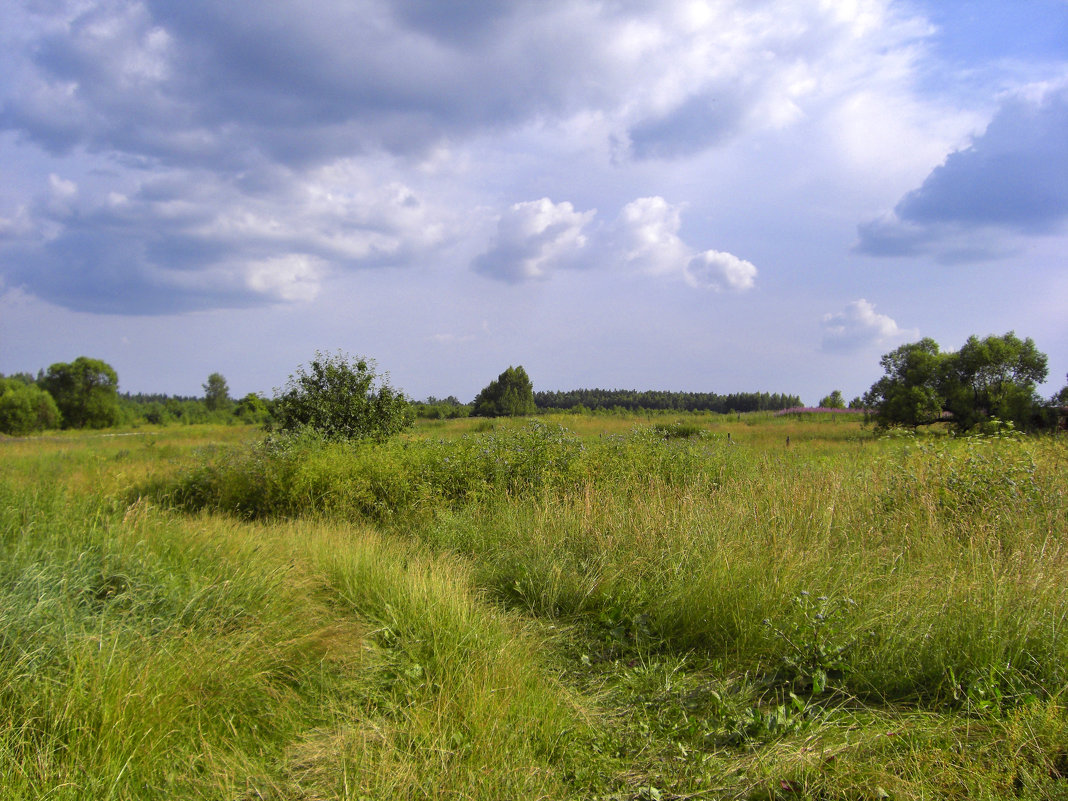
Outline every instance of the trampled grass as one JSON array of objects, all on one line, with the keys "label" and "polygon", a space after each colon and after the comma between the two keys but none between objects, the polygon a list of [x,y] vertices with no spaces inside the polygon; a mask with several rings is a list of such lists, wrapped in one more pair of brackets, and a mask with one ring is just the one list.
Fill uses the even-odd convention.
[{"label": "trampled grass", "polygon": [[252,429],[161,429],[145,437],[0,442],[0,787],[4,798],[1035,798],[1068,798],[1068,588],[1068,443],[1062,438],[875,437],[854,421],[704,415],[640,418],[557,415],[539,422],[451,420],[386,444],[354,447],[291,439],[262,444]]}]

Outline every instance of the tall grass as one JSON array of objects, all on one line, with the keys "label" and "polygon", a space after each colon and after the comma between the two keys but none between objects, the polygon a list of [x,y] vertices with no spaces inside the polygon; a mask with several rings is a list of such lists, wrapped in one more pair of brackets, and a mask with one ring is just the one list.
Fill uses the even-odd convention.
[{"label": "tall grass", "polygon": [[315,645],[294,634],[326,625],[325,609],[301,591],[309,582],[298,570],[253,559],[250,543],[234,544],[224,520],[207,526],[168,526],[165,520],[135,506],[124,516],[96,499],[57,491],[22,494],[0,489],[3,552],[0,585],[0,778],[5,798],[85,798],[218,797],[220,783],[268,784],[278,743],[312,707],[303,678],[320,667]]},{"label": "tall grass", "polygon": [[0,788],[5,799],[282,798],[440,798],[476,794],[486,797],[562,796],[560,774],[568,760],[567,747],[589,726],[581,704],[548,673],[538,652],[539,641],[520,618],[482,604],[462,562],[425,553],[412,543],[394,543],[371,531],[301,524],[267,529],[217,518],[177,519],[140,502],[124,510],[97,498],[57,491],[14,491],[0,486]]},{"label": "tall grass", "polygon": [[156,496],[188,507],[217,508],[248,516],[316,514],[390,524],[436,547],[474,558],[479,584],[504,602],[555,620],[604,619],[613,624],[641,619],[651,635],[673,648],[726,656],[755,668],[788,663],[797,644],[768,633],[801,626],[796,599],[809,595],[842,601],[836,616],[845,690],[885,698],[945,699],[960,692],[961,683],[996,682],[1010,694],[1055,692],[1067,682],[1068,651],[1060,630],[1068,605],[1062,586],[1066,521],[1061,443],[1049,440],[939,439],[917,446],[890,441],[829,456],[801,446],[770,451],[734,445],[703,430],[655,427],[583,440],[560,427],[538,423],[451,440],[399,443],[378,448],[299,442],[268,443],[199,468],[176,484],[153,487]]},{"label": "tall grass", "polygon": [[[601,430],[599,419],[562,416],[549,421],[425,431],[381,446],[348,446],[298,439],[196,447],[198,441],[125,448],[57,446],[52,455],[23,451],[0,466],[0,782],[5,798],[315,798],[1054,797],[1068,786],[1068,713],[1067,591],[1068,453],[1064,439],[909,437],[877,439],[851,423],[694,416]],[[170,448],[156,464],[148,450]]]}]

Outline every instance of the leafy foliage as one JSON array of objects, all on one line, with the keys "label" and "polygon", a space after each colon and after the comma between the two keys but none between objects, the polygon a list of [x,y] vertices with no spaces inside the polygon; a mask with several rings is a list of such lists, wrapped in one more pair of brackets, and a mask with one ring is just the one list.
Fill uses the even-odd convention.
[{"label": "leafy foliage", "polygon": [[63,428],[103,428],[116,425],[122,418],[118,395],[118,378],[114,369],[103,361],[82,356],[71,363],[58,363],[51,365],[39,383],[53,398],[62,416]]},{"label": "leafy foliage", "polygon": [[310,430],[329,440],[385,439],[408,428],[413,422],[414,416],[406,397],[376,375],[374,361],[361,357],[352,359],[341,353],[330,355],[319,352],[307,367],[301,366],[290,378],[284,391],[275,398],[271,426],[278,431],[291,432]]},{"label": "leafy foliage", "polygon": [[830,395],[826,396],[819,401],[819,406],[823,408],[831,408],[838,409],[847,408],[841,391],[836,389]]},{"label": "leafy foliage", "polygon": [[937,343],[929,338],[899,347],[879,360],[887,374],[874,384],[864,398],[865,404],[875,410],[879,426],[905,425],[914,427],[949,420],[962,432],[993,418],[1010,421],[1020,428],[1030,428],[1042,405],[1034,389],[1047,376],[1047,358],[1030,338],[1021,340],[1011,331],[1002,336],[989,336],[981,340],[973,335],[958,352],[941,352]]},{"label": "leafy foliage", "polygon": [[425,419],[434,419],[438,420],[460,418],[470,416],[472,404],[463,404],[454,396],[449,396],[443,399],[431,396],[420,402],[413,404],[417,417]]},{"label": "leafy foliage", "polygon": [[58,428],[60,421],[60,413],[51,395],[33,383],[28,384],[18,379],[0,379],[0,433],[21,435],[47,429]]},{"label": "leafy foliage", "polygon": [[945,406],[953,415],[962,430],[991,417],[1013,421],[1019,428],[1028,426],[1032,414],[1039,404],[1035,389],[1047,376],[1047,356],[1038,351],[1032,339],[1020,340],[1012,331],[1001,337],[989,336],[981,340],[973,335],[958,352],[946,359],[944,382]]},{"label": "leafy foliage", "polygon": [[266,401],[256,393],[248,393],[235,404],[234,411],[235,416],[242,422],[264,424],[269,418],[270,412]]},{"label": "leafy foliage", "polygon": [[226,408],[230,405],[229,391],[226,379],[219,373],[215,372],[208,377],[207,382],[203,385],[205,405],[209,411],[214,411]]},{"label": "leafy foliage", "polygon": [[855,644],[855,637],[842,632],[843,610],[856,604],[850,599],[839,600],[826,596],[812,597],[808,591],[803,590],[792,600],[797,614],[779,627],[769,620],[764,623],[787,648],[782,660],[784,670],[797,691],[819,695],[827,691],[830,684],[842,678],[848,665],[849,652]]},{"label": "leafy foliage", "polygon": [[532,415],[536,413],[532,384],[523,366],[515,367],[510,366],[480,392],[474,401],[473,416],[491,417]]},{"label": "leafy foliage", "polygon": [[1068,405],[1068,382],[1057,394],[1055,394],[1051,400],[1051,404],[1063,406]]},{"label": "leafy foliage", "polygon": [[882,357],[879,362],[887,374],[874,384],[864,397],[865,405],[876,410],[876,419],[879,424],[885,426],[896,424],[914,426],[938,421],[942,412],[943,400],[938,391],[938,382],[942,361],[942,355],[938,345],[933,339],[925,338],[919,342],[903,345]]}]

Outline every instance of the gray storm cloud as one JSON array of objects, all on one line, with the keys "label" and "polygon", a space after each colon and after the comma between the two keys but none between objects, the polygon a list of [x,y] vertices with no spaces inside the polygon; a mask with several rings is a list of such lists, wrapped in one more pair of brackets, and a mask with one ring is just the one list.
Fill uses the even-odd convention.
[{"label": "gray storm cloud", "polygon": [[943,164],[935,168],[918,188],[905,195],[890,213],[859,226],[859,252],[875,256],[910,256],[932,254],[944,261],[974,261],[1005,256],[1010,250],[996,231],[1034,236],[1057,231],[1068,221],[1068,85],[1043,92],[1039,97],[1015,96],[1006,101],[983,133],[975,137],[967,148],[949,154]]},{"label": "gray storm cloud", "polygon": [[[0,209],[0,273],[5,283],[73,309],[139,314],[308,301],[338,273],[381,267],[410,267],[447,261],[453,243],[467,260],[484,233],[472,220],[505,199],[560,195],[560,185],[503,185],[511,162],[530,163],[526,176],[552,171],[561,131],[577,131],[575,149],[619,158],[602,169],[639,170],[654,162],[689,159],[755,132],[778,131],[804,117],[806,104],[826,102],[853,80],[857,53],[878,53],[916,38],[884,1],[851,6],[772,0],[762,3],[531,1],[444,5],[426,0],[303,0],[186,0],[56,0],[3,7],[0,22],[8,32],[0,79],[0,123],[21,155],[48,165],[10,194],[15,203]],[[625,191],[651,195],[628,205],[619,219],[597,225],[594,214],[549,199],[501,213],[498,230],[473,266],[487,276],[514,282],[543,278],[562,268],[618,263],[639,273],[673,276],[695,287],[740,291],[752,287],[756,267],[734,255],[692,246],[679,238],[679,206],[652,195],[659,187],[632,186]],[[619,207],[620,191],[588,186],[584,205]]]}]

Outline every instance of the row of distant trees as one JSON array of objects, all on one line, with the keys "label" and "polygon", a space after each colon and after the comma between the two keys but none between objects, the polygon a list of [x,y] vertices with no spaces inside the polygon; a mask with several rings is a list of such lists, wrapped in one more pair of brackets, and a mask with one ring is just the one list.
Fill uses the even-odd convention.
[{"label": "row of distant trees", "polygon": [[[225,376],[213,372],[203,385],[203,397],[176,396],[154,393],[120,394],[117,374],[110,364],[83,356],[70,363],[57,363],[35,376],[23,372],[0,380],[0,433],[20,435],[55,428],[104,428],[118,425],[238,422],[260,424],[272,423],[277,428],[312,425],[316,412],[299,400],[307,395],[332,396],[332,401],[321,403],[343,418],[344,398],[367,395],[376,377],[372,360],[320,353],[306,366],[301,367],[284,390],[270,400],[252,392],[239,400],[231,399]],[[433,418],[525,416],[547,411],[697,411],[736,412],[779,409],[799,405],[798,396],[762,393],[727,394],[620,390],[576,390],[569,392],[534,392],[531,379],[522,366],[510,366],[466,404],[453,397],[412,402],[386,384],[376,385],[378,407],[409,403],[411,416]],[[351,420],[330,418],[329,423],[322,413],[314,426],[324,431],[359,429]]]},{"label": "row of distant trees", "polygon": [[214,372],[203,386],[205,393],[203,397],[170,396],[161,394],[120,394],[118,376],[113,367],[103,361],[82,356],[69,363],[56,363],[36,374],[18,373],[7,377],[0,375],[0,434],[23,435],[51,429],[102,429],[121,425],[226,422],[264,423],[270,415],[269,401],[253,393],[237,401],[230,399],[226,379]]},{"label": "row of distant trees", "polygon": [[510,366],[480,392],[472,403],[464,404],[453,396],[443,399],[431,397],[415,405],[417,416],[431,418],[520,416],[553,411],[587,412],[706,411],[725,414],[738,412],[773,411],[800,406],[802,401],[796,395],[762,392],[719,394],[707,392],[642,391],[618,389],[579,389],[567,391],[534,391],[531,380],[522,366]]},{"label": "row of distant trees", "polygon": [[544,391],[534,393],[534,402],[539,410],[569,410],[579,407],[591,410],[620,408],[628,411],[657,410],[686,412],[693,411],[707,411],[724,414],[738,412],[775,411],[802,405],[799,396],[776,393],[760,392],[734,393],[722,395],[709,392],[689,392],[580,389],[568,391]]},{"label": "row of distant trees", "polygon": [[[20,435],[53,428],[105,428],[121,424],[227,422],[259,423],[278,430],[313,429],[327,438],[382,438],[409,426],[414,417],[525,416],[548,410],[705,411],[724,413],[783,410],[802,406],[799,396],[765,392],[729,394],[588,389],[565,392],[536,392],[523,366],[509,367],[483,389],[470,405],[453,398],[413,403],[376,374],[373,360],[318,353],[307,367],[301,366],[284,389],[269,401],[253,392],[236,401],[230,398],[226,380],[219,372],[209,375],[201,398],[154,395],[119,395],[116,370],[102,360],[80,357],[70,363],[56,363],[34,376],[24,373],[0,379],[0,433]],[[1030,338],[1020,340],[1013,331],[1003,336],[971,337],[959,351],[943,352],[931,338],[904,345],[881,357],[885,375],[849,406],[868,410],[879,427],[920,426],[946,422],[963,432],[996,421],[1030,431],[1062,425],[1068,400],[1068,386],[1046,401],[1035,390],[1047,377],[1047,358]],[[819,402],[823,408],[842,408],[846,404],[837,389]]]}]

